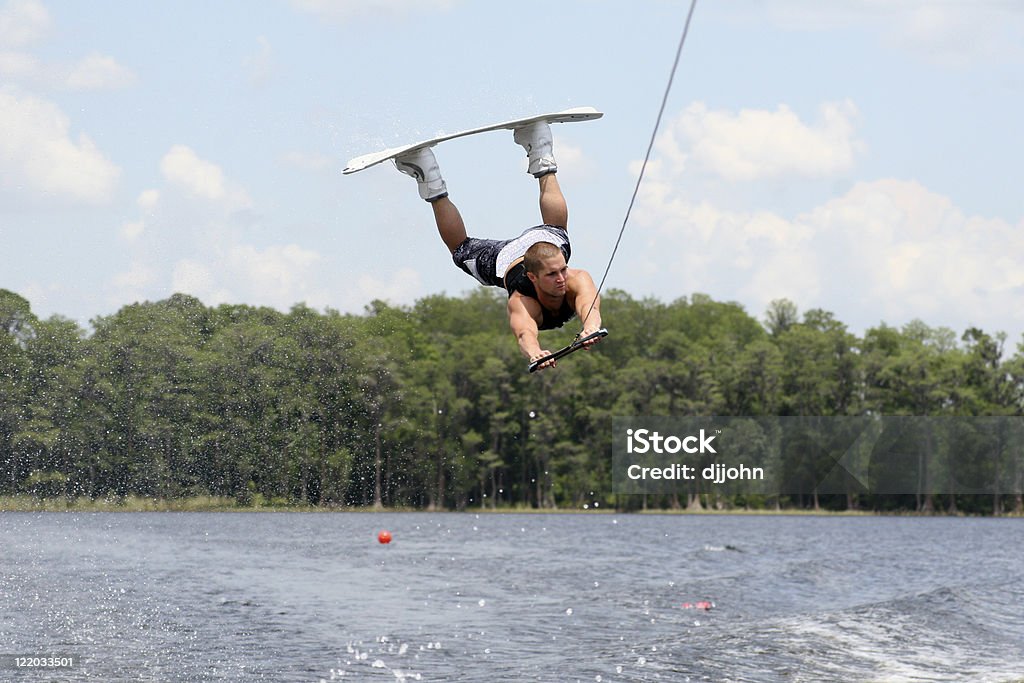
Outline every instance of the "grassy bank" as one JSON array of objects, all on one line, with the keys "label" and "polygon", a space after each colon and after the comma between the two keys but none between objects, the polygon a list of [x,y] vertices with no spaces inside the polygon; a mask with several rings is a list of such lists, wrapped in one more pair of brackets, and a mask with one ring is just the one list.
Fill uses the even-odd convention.
[{"label": "grassy bank", "polygon": [[304,505],[290,505],[284,502],[257,501],[249,505],[243,505],[229,497],[201,496],[173,499],[167,499],[131,496],[120,498],[106,498],[94,499],[87,497],[69,498],[39,498],[32,496],[0,496],[0,511],[45,512],[191,512],[270,511],[282,510],[301,511],[316,511],[326,509]]}]

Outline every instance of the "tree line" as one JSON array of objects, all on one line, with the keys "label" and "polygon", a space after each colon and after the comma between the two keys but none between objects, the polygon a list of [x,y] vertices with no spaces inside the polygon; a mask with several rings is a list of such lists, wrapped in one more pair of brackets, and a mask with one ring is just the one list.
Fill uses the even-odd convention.
[{"label": "tree line", "polygon": [[[818,493],[811,487],[772,498],[735,493],[725,496],[699,489],[688,495],[613,495],[611,459],[612,417],[694,415],[737,416],[1019,416],[1024,398],[1024,344],[1006,353],[1004,335],[971,328],[961,334],[915,321],[899,329],[881,324],[858,337],[826,310],[799,312],[793,302],[775,301],[759,321],[739,305],[698,294],[667,303],[614,291],[605,294],[601,313],[612,334],[592,351],[574,353],[553,369],[530,375],[508,329],[501,292],[479,289],[461,297],[433,295],[401,308],[377,301],[358,316],[297,305],[287,312],[244,305],[210,306],[181,293],[162,301],[131,304],[92,321],[89,331],[61,315],[39,320],[24,297],[0,289],[0,495],[102,499],[224,497],[243,505],[285,504],[463,509],[471,507],[591,508],[758,507],[944,511],[992,513],[1023,512],[1021,462],[1009,462],[1011,484],[992,492],[935,494]],[[544,346],[553,350],[569,343],[577,330],[544,332]],[[783,470],[801,467],[797,461],[778,463]]]}]

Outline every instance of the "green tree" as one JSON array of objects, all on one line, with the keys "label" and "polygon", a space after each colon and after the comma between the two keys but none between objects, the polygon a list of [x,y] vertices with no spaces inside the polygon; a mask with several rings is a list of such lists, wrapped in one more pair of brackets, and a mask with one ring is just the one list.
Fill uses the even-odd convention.
[{"label": "green tree", "polygon": [[[915,320],[899,332],[884,326],[868,331],[864,341],[865,393],[867,409],[876,414],[921,416],[953,414],[957,364],[955,338],[951,331],[943,328],[933,329]],[[947,475],[953,471],[953,463],[935,461],[941,445],[934,430],[926,429],[911,437],[919,446],[909,451],[913,461],[898,457],[891,458],[888,462],[874,463],[875,477],[895,481],[907,481],[911,472],[915,490],[915,508],[926,513],[935,509],[934,492],[945,468]],[[927,423],[918,422],[909,424],[923,425]]]},{"label": "green tree", "polygon": [[[859,411],[859,372],[855,338],[830,313],[816,309],[807,312],[802,323],[790,326],[775,337],[782,359],[780,414],[789,416],[820,417],[855,414]],[[835,454],[825,445],[831,441],[830,435],[819,431],[828,427],[828,422],[813,422],[804,434],[808,440],[789,450],[784,463],[786,480],[799,489],[802,496],[810,496],[811,505],[817,510],[820,506],[818,483],[835,465]],[[820,427],[811,429],[813,423]]]},{"label": "green tree", "polygon": [[82,382],[81,365],[84,349],[84,331],[74,322],[57,316],[35,324],[33,336],[25,343],[25,353],[31,370],[27,376],[24,412],[25,419],[15,439],[18,450],[34,459],[33,470],[48,481],[52,490],[60,483],[60,494],[67,496],[82,491],[76,473],[78,456],[85,448],[79,412]]},{"label": "green tree", "polygon": [[34,336],[38,321],[31,311],[29,302],[21,296],[7,290],[0,289],[0,460],[3,464],[2,490],[12,493],[17,491],[20,484],[31,473],[34,464],[32,455],[24,452],[24,443],[19,447],[18,436],[25,427],[25,422],[30,416],[25,413],[30,393],[29,375],[31,365],[25,349]]}]

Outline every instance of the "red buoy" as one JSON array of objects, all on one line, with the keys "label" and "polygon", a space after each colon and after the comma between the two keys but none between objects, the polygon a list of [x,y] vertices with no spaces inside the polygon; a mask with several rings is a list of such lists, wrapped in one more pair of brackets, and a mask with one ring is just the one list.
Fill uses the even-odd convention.
[{"label": "red buoy", "polygon": [[392,541],[392,536],[390,532],[386,530],[381,530],[378,535],[378,539],[379,543],[384,544],[388,544]]}]

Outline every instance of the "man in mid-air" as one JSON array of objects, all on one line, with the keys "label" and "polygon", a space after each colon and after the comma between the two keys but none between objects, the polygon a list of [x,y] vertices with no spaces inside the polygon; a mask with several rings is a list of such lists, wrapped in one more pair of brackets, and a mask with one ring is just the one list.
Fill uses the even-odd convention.
[{"label": "man in mid-air", "polygon": [[[557,166],[553,154],[553,142],[548,122],[541,121],[514,130],[514,141],[526,149],[529,162],[528,172],[539,180],[541,225],[530,228],[514,239],[498,240],[468,237],[465,225],[457,208],[451,200],[432,151],[428,146],[397,157],[394,162],[398,170],[416,179],[421,197],[431,204],[437,228],[456,265],[482,284],[505,288],[509,295],[507,307],[510,326],[522,352],[532,363],[552,354],[540,345],[538,330],[558,328],[575,316],[585,323],[580,339],[601,329],[600,300],[593,279],[586,270],[567,267],[571,251],[567,229],[568,209],[556,177]],[[554,367],[556,361],[549,359],[536,369]],[[583,344],[589,347],[601,338],[596,337]]]}]

